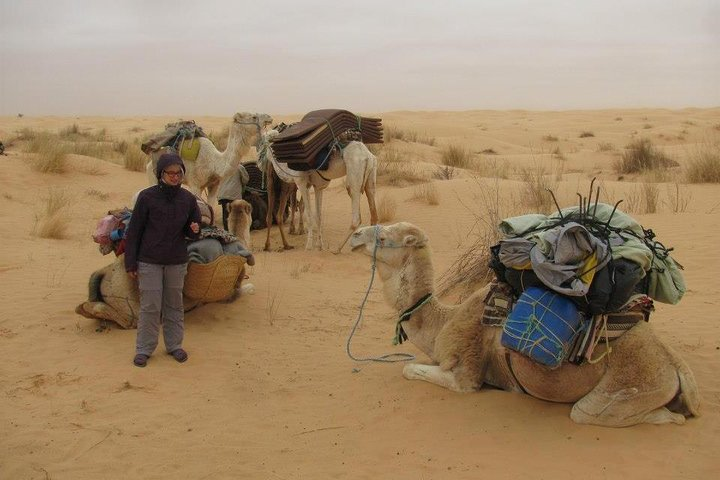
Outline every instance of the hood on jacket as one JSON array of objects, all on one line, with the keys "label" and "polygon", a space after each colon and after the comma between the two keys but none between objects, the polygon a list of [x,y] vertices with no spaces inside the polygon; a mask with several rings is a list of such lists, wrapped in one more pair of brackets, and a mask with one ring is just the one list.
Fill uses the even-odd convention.
[{"label": "hood on jacket", "polygon": [[164,153],[159,157],[158,162],[156,168],[156,177],[158,181],[161,179],[162,173],[166,168],[172,165],[179,165],[184,173],[186,172],[185,166],[180,156],[175,153]]}]

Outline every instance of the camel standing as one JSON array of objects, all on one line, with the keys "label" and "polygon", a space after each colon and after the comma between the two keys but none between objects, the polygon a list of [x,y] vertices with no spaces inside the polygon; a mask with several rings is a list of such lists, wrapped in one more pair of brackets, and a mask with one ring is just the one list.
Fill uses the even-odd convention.
[{"label": "camel standing", "polygon": [[[263,128],[272,123],[272,118],[266,114],[242,112],[234,115],[230,128],[227,147],[223,152],[218,151],[210,139],[203,137],[199,137],[195,140],[200,142],[200,148],[196,161],[185,161],[186,173],[184,181],[192,192],[199,196],[203,190],[207,190],[207,203],[214,207],[217,203],[217,191],[222,180],[236,171],[242,156],[246,154],[251,146],[256,144],[261,136]],[[153,152],[146,168],[150,185],[157,184],[155,169],[159,156],[163,151]]]},{"label": "camel standing", "polygon": [[[361,141],[351,141],[339,152],[334,148],[329,158],[327,170],[292,171],[286,164],[280,165],[268,148],[268,158],[272,168],[283,181],[294,181],[301,195],[301,198],[307,213],[306,222],[308,226],[306,245],[307,251],[314,248],[321,250],[323,246],[322,229],[322,201],[323,191],[329,184],[331,180],[346,177],[346,190],[351,199],[352,217],[349,232],[335,253],[339,253],[352,234],[359,226],[361,221],[360,199],[364,191],[367,196],[372,225],[377,224],[377,213],[375,199],[377,159]],[[314,206],[310,199],[309,190],[312,186],[315,198]],[[286,245],[282,224],[278,222],[284,246]],[[269,250],[269,228],[265,248]]]},{"label": "camel standing", "polygon": [[351,248],[374,258],[383,286],[386,299],[401,316],[412,309],[409,318],[401,324],[409,340],[433,360],[433,365],[407,364],[402,372],[406,378],[424,380],[458,392],[476,391],[485,383],[508,391],[525,392],[537,398],[557,402],[574,403],[570,416],[575,422],[612,427],[621,427],[644,423],[684,423],[686,415],[699,415],[699,394],[692,372],[679,356],[656,337],[648,323],[641,321],[615,341],[610,352],[599,363],[578,365],[565,363],[555,369],[550,369],[501,345],[502,328],[483,325],[481,319],[488,287],[476,292],[460,305],[446,306],[433,296],[434,282],[431,255],[426,235],[414,225],[403,222],[388,226],[360,228],[351,238]]}]

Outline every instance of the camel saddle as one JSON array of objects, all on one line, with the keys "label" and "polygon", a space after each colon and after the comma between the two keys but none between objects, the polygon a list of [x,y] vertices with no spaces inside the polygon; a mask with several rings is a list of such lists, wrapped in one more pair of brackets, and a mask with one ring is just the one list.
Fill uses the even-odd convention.
[{"label": "camel saddle", "polygon": [[[592,359],[593,351],[598,344],[605,342],[609,344],[616,340],[641,321],[649,321],[650,313],[655,310],[652,299],[645,294],[638,294],[633,296],[617,311],[592,316],[585,329],[576,336],[568,350],[564,361],[575,364],[579,364]],[[512,287],[508,284],[494,279],[491,284],[490,289],[484,301],[484,308],[481,321],[482,325],[503,328],[508,317],[517,299]]]}]

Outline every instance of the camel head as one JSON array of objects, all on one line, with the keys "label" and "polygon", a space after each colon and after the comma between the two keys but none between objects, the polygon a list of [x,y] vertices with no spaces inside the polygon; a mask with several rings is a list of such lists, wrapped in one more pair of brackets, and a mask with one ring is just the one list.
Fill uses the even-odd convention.
[{"label": "camel head", "polygon": [[352,234],[350,244],[352,251],[360,252],[371,257],[375,256],[377,261],[392,266],[399,267],[404,261],[410,251],[426,247],[428,243],[427,235],[416,226],[407,222],[401,222],[385,226],[380,225],[361,227]]},{"label": "camel head", "polygon": [[268,114],[244,112],[234,114],[233,119],[233,126],[241,128],[246,133],[242,134],[245,145],[255,144],[258,148],[262,140],[262,132],[265,127],[272,124],[272,117]]}]

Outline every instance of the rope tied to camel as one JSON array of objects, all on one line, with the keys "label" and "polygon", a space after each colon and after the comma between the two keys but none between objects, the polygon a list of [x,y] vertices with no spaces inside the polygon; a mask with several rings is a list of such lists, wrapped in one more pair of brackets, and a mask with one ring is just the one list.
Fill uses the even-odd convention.
[{"label": "rope tied to camel", "polygon": [[[378,247],[380,246],[379,233],[380,225],[375,225],[375,242],[373,250],[371,269],[371,277],[363,299],[359,308],[359,312],[356,320],[352,328],[346,344],[346,351],[350,359],[358,362],[369,361],[391,363],[405,361],[411,361],[415,359],[414,355],[402,352],[386,354],[376,357],[357,358],[351,352],[351,341],[363,316],[363,311],[371,290],[374,280],[377,264],[376,259]],[[390,248],[400,248],[402,247],[390,244],[383,244],[383,247]]]},{"label": "rope tied to camel", "polygon": [[395,335],[393,339],[393,345],[401,344],[409,338],[403,328],[402,323],[409,320],[414,313],[431,300],[432,296],[432,293],[428,293],[422,297],[411,307],[401,314],[396,324]]}]

